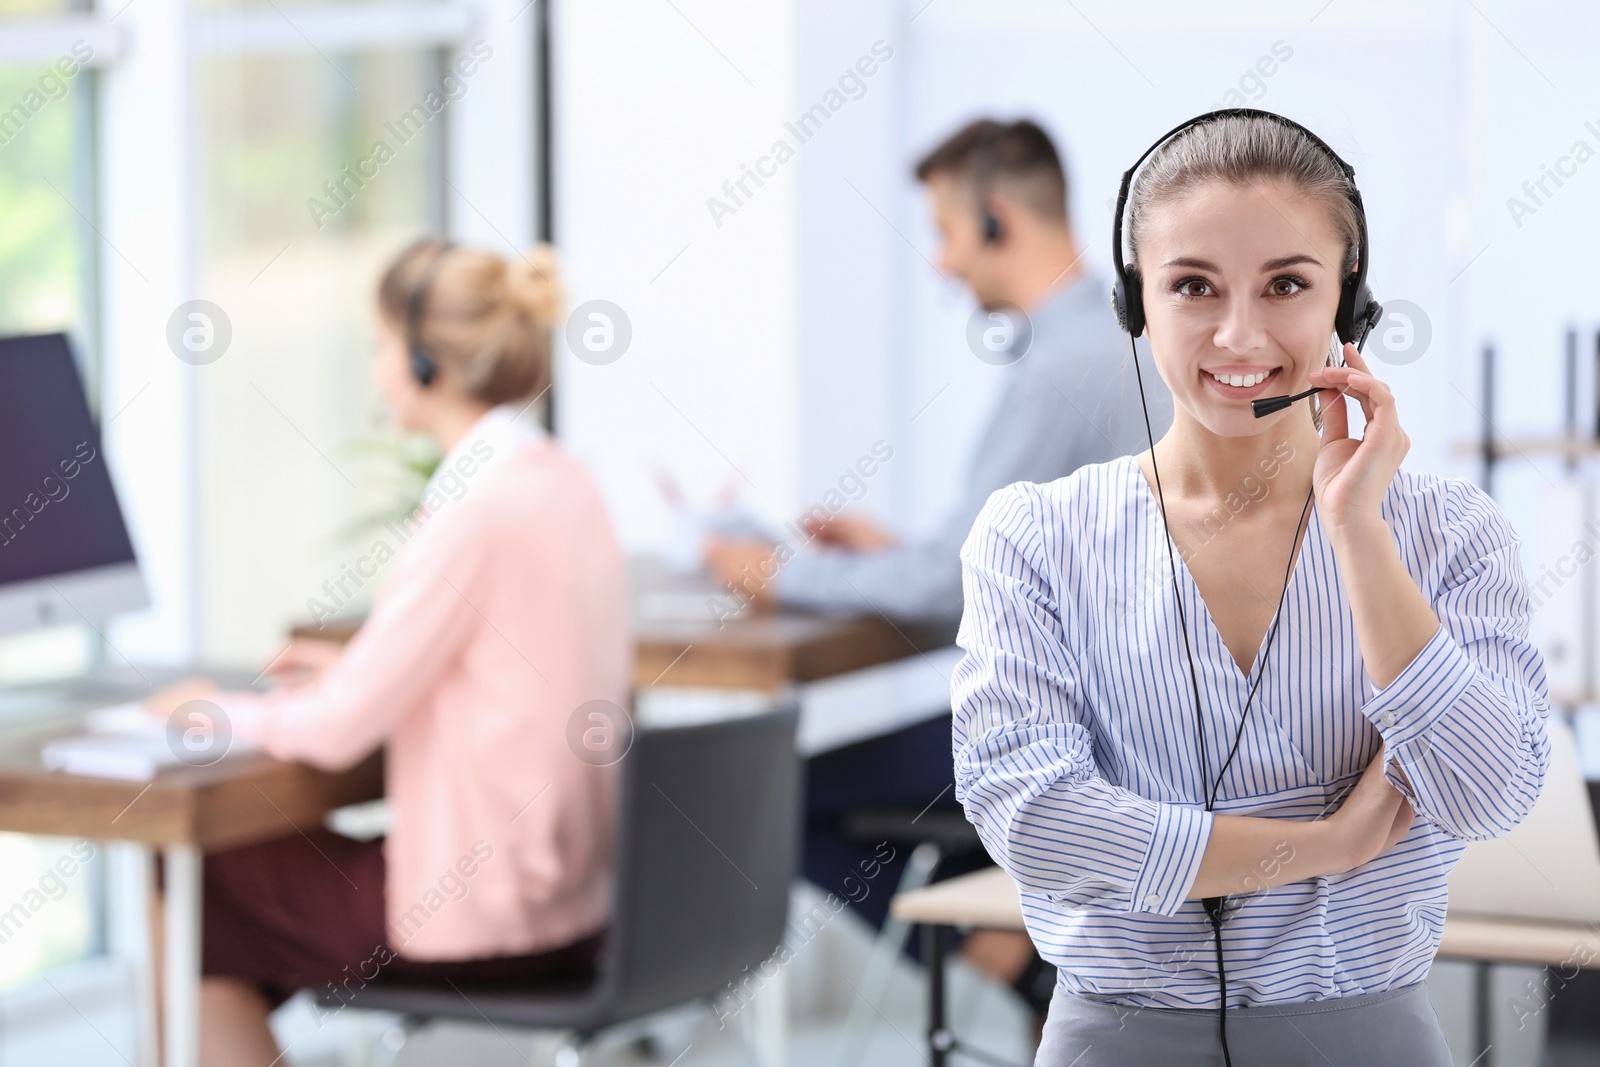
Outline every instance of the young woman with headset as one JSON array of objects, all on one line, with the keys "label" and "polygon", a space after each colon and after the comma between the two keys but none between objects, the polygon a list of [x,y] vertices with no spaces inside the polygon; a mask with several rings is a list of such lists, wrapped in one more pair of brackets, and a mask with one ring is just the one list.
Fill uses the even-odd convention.
[{"label": "young woman with headset", "polygon": [[[1037,1061],[1040,1067],[1197,1064],[1445,1067],[1452,1062],[1424,987],[1446,912],[1446,877],[1468,840],[1504,835],[1524,817],[1541,790],[1548,758],[1548,695],[1541,656],[1527,638],[1530,609],[1514,531],[1490,497],[1468,482],[1399,468],[1409,446],[1392,392],[1368,368],[1357,347],[1382,312],[1365,287],[1369,250],[1354,170],[1305,128],[1272,113],[1232,108],[1194,118],[1165,135],[1125,174],[1115,216],[1116,310],[1131,340],[1144,332],[1176,408],[1171,430],[1142,453],[1086,467],[1051,484],[1017,483],[992,495],[963,548],[965,604],[953,690],[957,792],[991,853],[1018,883],[1029,933],[1060,974]],[[1359,441],[1349,438],[1344,396],[1359,402],[1367,423]],[[1121,223],[1126,209],[1130,249],[1124,266]]]},{"label": "young woman with headset", "polygon": [[266,1022],[269,1009],[303,986],[359,1006],[364,984],[392,980],[489,986],[577,976],[591,967],[608,919],[616,760],[569,744],[572,722],[591,729],[588,711],[626,708],[632,651],[622,554],[593,478],[527,415],[550,379],[551,330],[562,304],[554,259],[545,248],[514,259],[429,240],[403,251],[380,280],[374,378],[397,428],[433,437],[445,455],[416,515],[388,528],[395,562],[362,628],[342,651],[325,642],[297,642],[268,669],[286,684],[266,695],[221,692],[190,682],[148,702],[161,715],[197,698],[220,705],[237,737],[252,738],[272,755],[331,769],[349,767],[386,743],[387,840],[357,841],[318,829],[205,857],[201,1053],[204,1064],[268,1064],[279,1056]]}]

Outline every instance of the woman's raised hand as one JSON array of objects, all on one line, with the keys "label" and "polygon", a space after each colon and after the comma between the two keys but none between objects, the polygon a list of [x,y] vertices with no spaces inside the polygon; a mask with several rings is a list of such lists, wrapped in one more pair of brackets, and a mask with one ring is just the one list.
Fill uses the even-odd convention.
[{"label": "woman's raised hand", "polygon": [[1384,746],[1380,748],[1339,809],[1327,821],[1335,837],[1337,850],[1346,870],[1358,867],[1384,853],[1406,836],[1410,829],[1414,813],[1404,796],[1386,780],[1384,772]]},{"label": "woman's raised hand", "polygon": [[[1317,504],[1326,524],[1337,525],[1347,521],[1379,516],[1379,507],[1411,442],[1400,425],[1395,400],[1390,387],[1375,378],[1354,344],[1345,343],[1343,353],[1347,366],[1321,368],[1310,373],[1309,384],[1325,389],[1318,397],[1324,412],[1322,440],[1314,468],[1313,481]],[[1362,438],[1353,441],[1348,437],[1347,394],[1359,401],[1366,420]]]}]

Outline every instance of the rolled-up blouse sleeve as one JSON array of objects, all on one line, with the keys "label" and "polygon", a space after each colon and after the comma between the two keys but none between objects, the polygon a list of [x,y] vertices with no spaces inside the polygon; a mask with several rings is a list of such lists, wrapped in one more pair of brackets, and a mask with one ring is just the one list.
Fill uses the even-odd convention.
[{"label": "rolled-up blouse sleeve", "polygon": [[1531,608],[1519,558],[1519,539],[1492,499],[1471,482],[1449,478],[1442,508],[1443,565],[1432,605],[1442,624],[1433,637],[1389,685],[1373,692],[1361,709],[1385,740],[1387,779],[1405,794],[1417,812],[1457,839],[1480,840],[1502,836],[1522,821],[1540,794],[1549,760],[1548,695],[1542,656],[1528,638]]},{"label": "rolled-up blouse sleeve", "polygon": [[1020,482],[991,494],[962,548],[964,611],[956,643],[965,651],[952,677],[953,745],[957,796],[992,857],[1022,886],[1066,907],[1174,914],[1186,899],[1209,840],[1213,817],[1202,808],[1155,801],[1109,783],[1099,771],[1083,713],[1073,641],[1058,596],[1060,535],[1065,520],[1048,514],[1038,486]]}]

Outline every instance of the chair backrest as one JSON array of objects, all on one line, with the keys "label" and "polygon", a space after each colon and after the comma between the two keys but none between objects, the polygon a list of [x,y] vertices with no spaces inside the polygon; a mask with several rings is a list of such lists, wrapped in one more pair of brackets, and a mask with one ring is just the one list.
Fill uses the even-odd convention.
[{"label": "chair backrest", "polygon": [[616,889],[608,947],[601,974],[608,1015],[625,1019],[716,993],[773,955],[782,940],[800,846],[800,777],[795,742],[797,708],[790,706],[756,715],[676,727],[640,728],[623,760],[618,813]]}]

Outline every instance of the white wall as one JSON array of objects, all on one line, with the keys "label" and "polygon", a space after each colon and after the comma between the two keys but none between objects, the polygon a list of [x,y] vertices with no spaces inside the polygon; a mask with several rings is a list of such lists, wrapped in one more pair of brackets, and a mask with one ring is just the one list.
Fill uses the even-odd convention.
[{"label": "white wall", "polygon": [[[666,516],[646,471],[661,461],[706,493],[737,465],[749,500],[772,520],[790,517],[877,437],[893,442],[897,457],[860,505],[916,530],[931,525],[947,505],[993,396],[994,368],[975,360],[962,339],[971,301],[930,267],[936,237],[910,169],[918,154],[977,114],[1037,117],[1057,139],[1068,164],[1073,217],[1093,268],[1108,276],[1111,203],[1122,171],[1159,133],[1201,110],[1238,102],[1282,112],[1315,129],[1355,166],[1372,227],[1374,293],[1420,305],[1433,327],[1432,347],[1416,362],[1381,369],[1398,393],[1416,468],[1473,476],[1475,462],[1451,456],[1451,443],[1476,432],[1478,345],[1491,332],[1524,376],[1505,374],[1497,403],[1502,428],[1557,428],[1558,339],[1554,324],[1579,311],[1588,277],[1567,242],[1593,222],[1600,198],[1573,189],[1515,230],[1502,201],[1582,133],[1595,75],[1580,62],[1573,10],[1503,4],[1241,3],[1198,10],[1180,3],[835,2],[753,8],[729,3],[628,4],[615,2],[560,7],[557,83],[558,231],[578,300],[601,294],[625,306],[635,323],[635,349],[607,368],[567,359],[561,367],[563,433],[599,469],[630,545],[645,546],[666,535]],[[893,58],[736,213],[715,224],[704,205],[878,39],[893,47]],[[1572,182],[1600,183],[1600,162]],[[1554,262],[1555,285],[1531,285]],[[1275,46],[1289,56],[1256,71]]]},{"label": "white wall", "polygon": [[795,500],[800,422],[792,399],[798,386],[799,170],[793,159],[718,227],[705,204],[780,137],[791,111],[797,70],[791,4],[750,5],[721,0],[670,4],[574,3],[556,8],[554,131],[556,237],[563,251],[572,305],[603,298],[621,307],[632,324],[632,345],[616,362],[594,366],[565,353],[558,363],[557,420],[565,441],[601,476],[625,539],[635,544],[663,533],[668,516],[650,476],[656,464],[673,471],[692,493],[708,495],[730,478],[758,508],[781,513]]},{"label": "white wall", "polygon": [[[1452,256],[1443,221],[1453,179],[1448,35],[1443,5],[1410,5],[1406,11],[1339,4],[1308,25],[1313,6],[1236,4],[1191,15],[1187,5],[1167,4],[1065,6],[979,3],[936,3],[916,24],[913,141],[933,145],[950,128],[980,114],[1034,117],[1054,135],[1069,172],[1071,213],[1091,268],[1109,283],[1112,211],[1120,175],[1156,137],[1188,117],[1219,106],[1243,104],[1284,113],[1316,131],[1354,166],[1369,210],[1373,247],[1372,286],[1379,299],[1404,297],[1425,307],[1441,329],[1451,329],[1444,291]],[[929,523],[954,492],[946,470],[963,455],[985,410],[974,398],[991,396],[993,369],[974,359],[962,340],[969,303],[953,298],[924,270],[912,275],[913,392],[928,394],[951,379],[959,383],[919,423],[914,522]],[[1437,338],[1431,354],[1412,366],[1389,370],[1416,445],[1410,463],[1435,467],[1440,430],[1429,385],[1442,373],[1450,338]],[[1404,97],[1429,122],[1398,122],[1391,101]],[[1437,181],[1416,182],[1414,160],[1434,160]],[[931,225],[920,223],[915,240],[932,243]],[[1270,77],[1255,69],[1264,56]]]}]

